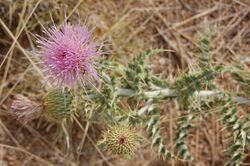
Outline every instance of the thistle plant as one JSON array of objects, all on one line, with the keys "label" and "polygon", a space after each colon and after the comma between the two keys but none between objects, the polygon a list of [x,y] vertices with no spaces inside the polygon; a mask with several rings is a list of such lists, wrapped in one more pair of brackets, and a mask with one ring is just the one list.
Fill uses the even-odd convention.
[{"label": "thistle plant", "polygon": [[[159,155],[166,159],[171,158],[179,160],[190,160],[194,159],[188,148],[188,138],[190,128],[195,127],[195,122],[203,118],[203,113],[209,108],[221,107],[221,118],[228,128],[234,135],[233,143],[228,149],[231,155],[228,161],[229,165],[242,165],[244,157],[244,149],[250,143],[249,125],[245,119],[238,114],[237,108],[239,104],[243,104],[248,102],[249,93],[246,93],[244,100],[236,94],[228,95],[230,93],[221,88],[216,81],[217,77],[225,72],[231,73],[241,86],[244,91],[248,92],[248,88],[244,88],[249,84],[248,74],[241,75],[242,70],[237,70],[232,67],[226,67],[222,65],[216,65],[213,61],[211,53],[212,48],[211,43],[213,37],[208,34],[202,34],[199,39],[197,47],[198,53],[196,70],[183,73],[171,82],[166,79],[159,76],[153,72],[152,65],[149,60],[156,54],[167,50],[159,49],[151,49],[135,57],[126,64],[122,64],[113,60],[113,61],[101,56],[94,43],[91,38],[91,34],[86,27],[67,23],[59,27],[54,27],[46,31],[48,38],[40,37],[38,42],[40,50],[38,52],[41,59],[41,65],[45,75],[53,85],[38,105],[42,105],[42,114],[50,120],[60,122],[71,117],[75,114],[87,114],[91,113],[91,116],[84,116],[88,121],[95,117],[92,114],[97,114],[103,125],[110,126],[107,131],[104,131],[103,138],[100,144],[113,153],[122,156],[132,156],[136,154],[136,147],[139,143],[135,128],[142,127],[145,129],[145,134],[151,142],[152,148],[157,149]],[[169,146],[166,142],[162,131],[161,120],[162,113],[161,106],[170,101],[175,101],[179,109],[179,114],[183,117],[178,119],[175,141],[175,150],[169,150]],[[14,100],[12,110],[20,117],[28,117],[33,113],[29,108],[33,107],[34,103],[25,98],[24,105]],[[86,85],[93,84],[95,79],[99,79],[97,89]],[[129,110],[122,107],[125,101],[129,106]],[[230,100],[226,100],[225,96],[229,96]]]}]

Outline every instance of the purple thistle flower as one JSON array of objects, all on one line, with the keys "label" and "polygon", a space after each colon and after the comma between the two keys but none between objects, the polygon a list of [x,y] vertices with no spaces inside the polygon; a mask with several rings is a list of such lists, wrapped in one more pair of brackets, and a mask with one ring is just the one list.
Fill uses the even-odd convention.
[{"label": "purple thistle flower", "polygon": [[41,50],[38,53],[41,57],[45,76],[52,81],[55,86],[63,87],[76,88],[79,82],[84,84],[86,80],[87,81],[96,80],[98,77],[97,73],[94,67],[95,63],[94,58],[99,55],[95,44],[92,40],[92,35],[90,31],[84,26],[76,25],[71,25],[70,23],[66,23],[59,27],[53,27],[46,31],[48,38],[44,38],[42,37],[37,41]]},{"label": "purple thistle flower", "polygon": [[28,98],[22,95],[19,95],[19,94],[15,96],[13,101],[11,105],[11,110],[14,117],[18,120],[24,123],[25,123],[39,117],[42,113],[41,107],[36,103],[32,101]]}]

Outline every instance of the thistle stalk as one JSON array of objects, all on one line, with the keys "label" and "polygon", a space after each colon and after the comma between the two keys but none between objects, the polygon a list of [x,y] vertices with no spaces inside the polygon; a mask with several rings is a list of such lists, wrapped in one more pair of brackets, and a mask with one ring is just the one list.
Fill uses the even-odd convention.
[{"label": "thistle stalk", "polygon": [[[161,88],[163,89],[159,89],[150,91],[146,91],[143,93],[145,97],[149,99],[149,98],[153,98],[162,99],[169,97],[177,97],[177,94],[175,90],[168,88]],[[221,94],[221,92],[217,90],[200,90],[202,91],[197,91],[193,94],[197,97],[201,97],[203,98],[212,96],[216,96],[220,94]],[[115,93],[119,96],[122,96],[127,97],[136,95],[138,94],[134,91],[130,89],[120,88],[119,87]],[[240,96],[234,96],[233,99],[233,101],[237,102],[239,104],[245,104],[250,103],[250,101],[244,97]]]}]

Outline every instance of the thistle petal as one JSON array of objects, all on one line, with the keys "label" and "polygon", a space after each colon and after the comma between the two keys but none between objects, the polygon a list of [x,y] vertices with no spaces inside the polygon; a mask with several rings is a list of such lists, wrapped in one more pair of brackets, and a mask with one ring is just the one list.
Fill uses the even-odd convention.
[{"label": "thistle petal", "polygon": [[97,73],[94,66],[94,58],[98,56],[99,54],[97,50],[96,45],[93,41],[91,32],[87,28],[83,26],[77,25],[71,25],[70,23],[66,23],[59,27],[54,26],[46,31],[45,32],[48,38],[41,37],[37,42],[40,49],[37,53],[41,58],[41,63],[43,70],[44,74],[48,79],[52,81],[51,83],[57,87],[64,88],[64,87],[75,88],[79,85],[80,82],[86,84],[85,82],[88,80],[96,80]]}]

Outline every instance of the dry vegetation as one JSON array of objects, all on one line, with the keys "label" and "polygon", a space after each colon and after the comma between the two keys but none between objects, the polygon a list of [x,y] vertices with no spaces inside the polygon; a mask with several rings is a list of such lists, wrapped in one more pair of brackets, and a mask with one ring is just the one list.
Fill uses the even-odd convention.
[{"label": "dry vegetation", "polygon": [[[213,57],[217,64],[231,65],[232,59],[240,59],[248,63],[250,51],[250,0],[244,0],[56,0],[52,1],[46,0],[0,0],[0,162],[1,166],[13,165],[17,166],[32,165],[131,165],[148,165],[152,166],[169,165],[178,165],[217,166],[225,164],[225,149],[228,145],[229,135],[226,130],[215,110],[210,111],[213,113],[204,115],[204,120],[191,131],[189,137],[189,145],[190,151],[195,158],[195,162],[191,162],[168,160],[162,160],[155,151],[150,149],[150,141],[146,140],[138,149],[135,157],[131,160],[125,160],[99,149],[96,145],[104,126],[97,121],[88,122],[81,120],[81,126],[74,122],[72,131],[73,141],[70,151],[66,146],[64,133],[61,126],[41,119],[22,125],[10,116],[9,108],[14,94],[20,93],[36,99],[45,92],[42,86],[40,71],[32,56],[32,50],[36,48],[35,34],[42,34],[42,27],[47,27],[53,24],[52,19],[56,23],[62,23],[66,18],[72,22],[85,22],[90,27],[95,28],[95,39],[100,42],[104,42],[108,57],[125,63],[134,56],[150,48],[165,48],[173,51],[163,53],[153,56],[152,60],[155,72],[170,80],[180,73],[186,72],[194,66],[198,33],[203,31],[207,27],[215,27],[215,36],[212,41],[213,47]],[[177,108],[175,103],[162,106],[163,131],[166,143],[173,151],[174,134],[178,117]],[[218,80],[225,89],[237,91],[237,84],[225,75]],[[241,114],[250,114],[249,108],[243,106]],[[250,156],[245,159],[245,164],[250,166]],[[128,108],[124,102],[124,108]]]}]

